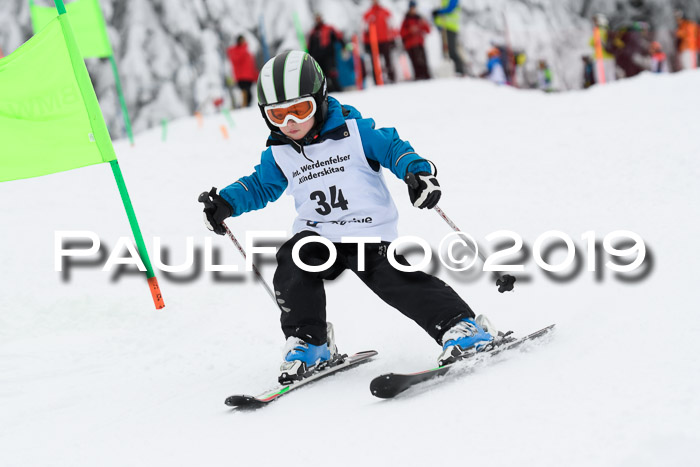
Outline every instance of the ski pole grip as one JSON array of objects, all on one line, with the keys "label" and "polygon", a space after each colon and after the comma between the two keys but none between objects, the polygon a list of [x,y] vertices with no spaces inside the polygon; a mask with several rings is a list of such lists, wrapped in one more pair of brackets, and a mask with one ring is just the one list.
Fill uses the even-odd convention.
[{"label": "ski pole grip", "polygon": [[408,186],[412,189],[415,189],[419,187],[419,183],[414,173],[410,172],[407,172],[406,177],[405,175],[404,180]]},{"label": "ski pole grip", "polygon": [[204,204],[205,208],[214,207],[215,207],[210,197],[212,193],[216,194],[216,189],[217,188],[213,187],[212,188],[209,192],[203,192],[199,195],[198,200],[200,202]]},{"label": "ski pole grip", "polygon": [[514,283],[516,282],[516,278],[513,276],[508,274],[504,274],[495,282],[498,286],[498,290],[501,294],[507,291],[512,291],[514,288]]}]

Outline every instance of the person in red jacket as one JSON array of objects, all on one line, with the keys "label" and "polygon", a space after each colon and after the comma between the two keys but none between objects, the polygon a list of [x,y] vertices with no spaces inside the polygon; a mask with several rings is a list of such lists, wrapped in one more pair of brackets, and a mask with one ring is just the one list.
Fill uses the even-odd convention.
[{"label": "person in red jacket", "polygon": [[[391,57],[391,51],[394,45],[394,40],[395,34],[389,25],[390,12],[379,5],[379,0],[373,0],[371,8],[363,15],[364,22],[367,24],[367,29],[364,34],[364,41],[366,45],[367,52],[371,55],[371,47],[369,29],[370,25],[374,25],[376,31],[379,53],[384,62],[383,68],[386,72],[390,82],[395,82],[395,75]],[[374,70],[375,62],[372,60],[375,81],[376,83],[376,70]]]},{"label": "person in red jacket", "polygon": [[258,80],[258,70],[253,55],[249,52],[247,43],[245,37],[241,35],[237,39],[236,45],[228,48],[227,53],[233,69],[233,75],[243,96],[243,107],[251,106],[251,96],[250,92],[252,85]]},{"label": "person in red jacket", "polygon": [[428,22],[418,14],[416,6],[416,1],[412,0],[409,3],[409,9],[401,25],[400,34],[402,38],[404,47],[410,57],[414,70],[414,76],[416,80],[430,78],[424,46],[424,35],[430,32],[430,26]]}]

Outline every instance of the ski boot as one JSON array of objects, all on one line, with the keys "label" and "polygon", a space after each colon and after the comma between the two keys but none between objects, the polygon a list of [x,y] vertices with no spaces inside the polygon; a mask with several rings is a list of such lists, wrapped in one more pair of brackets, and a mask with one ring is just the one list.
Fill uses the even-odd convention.
[{"label": "ski boot", "polygon": [[487,348],[494,340],[494,336],[499,336],[500,334],[484,315],[479,315],[475,320],[471,318],[467,318],[459,322],[442,335],[443,350],[438,359],[438,366],[444,366],[450,364],[462,359],[467,358]]},{"label": "ski boot", "polygon": [[330,321],[327,325],[327,342],[321,345],[316,345],[310,344],[297,337],[288,337],[284,350],[284,360],[280,367],[279,383],[284,385],[293,383],[311,375],[313,373],[321,370],[329,365],[338,363],[339,357],[335,341],[333,327]]}]

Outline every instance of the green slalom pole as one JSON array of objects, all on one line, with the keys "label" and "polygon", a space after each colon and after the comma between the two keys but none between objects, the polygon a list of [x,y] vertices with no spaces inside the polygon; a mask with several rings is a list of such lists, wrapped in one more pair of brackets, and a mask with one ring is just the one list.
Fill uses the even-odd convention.
[{"label": "green slalom pole", "polygon": [[145,243],[130,199],[120,167],[117,160],[112,160],[110,163],[121,197],[124,206],[128,217],[129,222],[135,237],[137,248],[147,270],[147,277],[149,278],[155,275],[145,247]]},{"label": "green slalom pole", "polygon": [[[110,163],[122,200],[136,243],[138,252],[147,270],[147,279],[156,308],[161,310],[165,306],[161,292],[146,249],[144,240],[137,221],[124,179],[119,166],[118,161],[114,158]],[[66,13],[66,9],[62,0],[54,0],[55,5],[59,16]],[[74,43],[69,43],[69,53],[74,60],[73,52],[71,54],[70,46],[76,47]],[[84,67],[86,82],[89,83],[89,77]],[[85,91],[81,86],[81,93],[85,100]],[[99,107],[96,98],[93,103]],[[76,76],[77,77],[80,88],[80,79]],[[101,124],[104,125],[104,120]]]},{"label": "green slalom pole", "polygon": [[296,10],[293,15],[293,19],[299,43],[300,49],[308,53],[308,49],[304,33],[302,29],[298,15]]},{"label": "green slalom pole", "polygon": [[233,128],[235,125],[235,123],[233,119],[229,110],[225,108],[223,108],[222,111],[228,122],[230,127]]},{"label": "green slalom pole", "polygon": [[[115,85],[117,92],[121,108],[127,134],[130,142],[133,147],[134,143],[134,139],[129,115],[127,107],[115,58],[114,57],[114,53],[113,51],[109,58],[115,81]],[[105,36],[107,35],[107,30],[103,15],[101,13],[98,15],[101,23],[101,29],[104,33]],[[100,9],[98,0],[93,0],[96,5],[96,9]],[[105,42],[110,43],[109,38],[105,37]]]},{"label": "green slalom pole", "polygon": [[[58,15],[64,14],[66,13],[66,9],[64,4],[62,0],[54,0],[55,5],[57,9]],[[34,2],[35,1],[31,0],[30,0],[30,7]]]},{"label": "green slalom pole", "polygon": [[118,187],[120,194],[135,240],[138,252],[147,270],[147,278],[156,307],[159,309],[165,306],[163,300],[158,284],[145,244],[126,186],[122,173],[117,160],[109,161]]},{"label": "green slalom pole", "polygon": [[109,58],[112,68],[114,76],[116,88],[118,95],[120,103],[125,124],[125,128],[131,144],[133,147],[134,143],[134,140],[128,111],[123,93],[120,79],[117,68],[116,62],[113,54]]}]

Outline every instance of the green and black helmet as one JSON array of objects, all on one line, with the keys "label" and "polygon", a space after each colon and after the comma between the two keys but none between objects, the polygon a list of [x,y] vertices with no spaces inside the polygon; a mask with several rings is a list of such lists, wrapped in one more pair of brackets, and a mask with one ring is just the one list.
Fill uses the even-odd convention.
[{"label": "green and black helmet", "polygon": [[263,117],[271,131],[279,131],[278,127],[272,125],[266,116],[265,106],[276,104],[309,96],[315,100],[316,106],[316,122],[311,133],[318,133],[326,119],[328,105],[326,80],[320,66],[309,54],[302,51],[287,51],[272,58],[261,69],[257,84],[258,104]]}]

